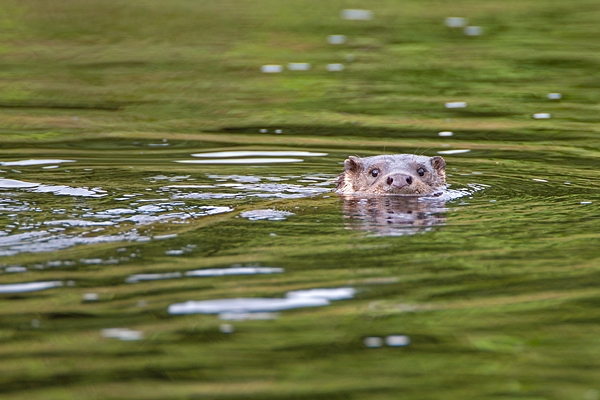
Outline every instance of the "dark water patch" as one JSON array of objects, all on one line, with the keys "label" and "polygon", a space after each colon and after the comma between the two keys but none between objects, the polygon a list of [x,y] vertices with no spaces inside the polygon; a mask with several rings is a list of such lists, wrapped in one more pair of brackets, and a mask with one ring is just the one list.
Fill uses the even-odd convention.
[{"label": "dark water patch", "polygon": [[209,343],[224,342],[228,341],[235,340],[233,336],[224,333],[218,330],[214,329],[200,330],[202,329],[186,329],[184,330],[178,330],[173,332],[176,338],[175,340],[178,342],[189,342],[197,344],[202,343]]},{"label": "dark water patch", "polygon": [[0,378],[0,393],[8,394],[24,390],[33,390],[43,388],[67,387],[78,384],[89,384],[111,382],[129,382],[144,379],[148,379],[160,381],[171,381],[176,377],[183,379],[198,379],[208,374],[208,367],[199,365],[197,366],[173,367],[147,366],[148,367],[138,367],[134,369],[114,369],[96,370],[88,372],[49,373],[42,377],[37,378],[28,376],[20,376],[16,379]]},{"label": "dark water patch", "polygon": [[[21,313],[17,314],[13,313],[5,313],[0,321],[0,327],[8,329],[16,329],[29,330],[33,331],[38,329],[30,323],[34,320],[41,321],[41,314],[36,312],[32,312],[27,314]],[[93,317],[93,315],[86,313],[75,313],[71,317],[76,319],[80,317],[84,319]],[[50,312],[45,317],[49,319],[62,319],[60,316],[56,318],[57,315],[64,315],[68,313],[60,313]]]},{"label": "dark water patch", "polygon": [[544,57],[538,57],[534,58],[531,58],[519,60],[516,65],[520,68],[536,68],[567,69],[571,70],[575,69],[588,70],[597,70],[600,65],[596,60],[589,58],[582,58]]},{"label": "dark water patch", "polygon": [[600,122],[600,118],[596,117],[568,117],[563,119],[570,121],[585,123],[596,123]]},{"label": "dark water patch", "polygon": [[[312,390],[303,390],[304,393],[293,394],[277,393],[272,394],[268,393],[247,393],[238,396],[226,395],[219,395],[215,396],[205,395],[192,395],[190,399],[230,400],[237,400],[241,398],[253,400],[307,400],[311,399],[322,400],[352,400],[365,398],[365,396],[381,396],[387,394],[391,395],[398,392],[398,388],[394,387],[384,387],[379,386],[375,387],[370,387],[366,389],[352,389],[324,390],[320,391]],[[163,400],[173,399],[170,397]]]},{"label": "dark water patch", "polygon": [[33,352],[3,353],[2,354],[3,359],[10,360],[20,360],[28,357],[43,358],[52,360],[59,359],[67,359],[71,357],[78,357],[87,358],[91,360],[98,359],[112,359],[116,357],[130,358],[143,357],[154,357],[163,355],[164,353],[156,349],[122,350],[117,350],[95,351],[92,350],[86,351],[55,351]]},{"label": "dark water patch", "polygon": [[[25,316],[21,314],[5,314],[7,318],[0,319],[0,325],[3,329],[19,331],[16,335],[4,337],[3,342],[22,342],[27,341],[34,337],[41,338],[53,335],[62,332],[85,332],[94,331],[100,339],[102,329],[110,329],[115,326],[137,326],[144,325],[163,318],[168,318],[165,313],[155,310],[143,308],[136,312],[129,312],[125,315],[115,310],[109,313],[95,312],[65,312],[35,313]],[[95,310],[102,308],[94,302]]]},{"label": "dark water patch", "polygon": [[123,68],[136,68],[143,67],[149,65],[149,63],[145,61],[138,61],[132,60],[130,61],[113,61],[97,62],[89,63],[71,64],[70,67],[77,69],[100,69]]},{"label": "dark water patch", "polygon": [[50,320],[75,319],[96,318],[99,316],[91,313],[73,312],[52,312],[44,315],[44,317]]},{"label": "dark water patch", "polygon": [[1,294],[0,297],[2,300],[13,301],[17,301],[35,299],[42,300],[51,298],[51,295],[35,294],[20,295],[12,294]]},{"label": "dark water patch", "polygon": [[77,102],[79,103],[71,102],[62,102],[46,100],[32,101],[0,101],[0,108],[20,108],[43,109],[54,109],[77,110],[88,110],[111,111],[117,111],[121,110],[126,106],[132,104],[130,103],[92,102],[87,103]]},{"label": "dark water patch", "polygon": [[[144,298],[151,298],[155,296],[169,295],[178,294],[182,296],[185,295],[193,295],[200,292],[213,290],[218,287],[213,284],[199,284],[172,287],[160,288],[152,287],[150,288],[146,287],[120,294],[106,300],[107,303],[120,300],[126,300]],[[147,312],[154,313],[156,312],[166,316],[167,315],[165,310],[159,310],[151,308],[145,310],[145,308],[139,311],[145,313]],[[120,277],[119,279],[115,279],[115,281],[124,282]]]},{"label": "dark water patch", "polygon": [[42,378],[35,378],[20,376],[16,379],[0,379],[0,393],[3,393],[7,394],[23,390],[56,387],[64,387],[75,383],[80,382],[86,378],[85,374],[78,372],[68,373],[50,374]]}]

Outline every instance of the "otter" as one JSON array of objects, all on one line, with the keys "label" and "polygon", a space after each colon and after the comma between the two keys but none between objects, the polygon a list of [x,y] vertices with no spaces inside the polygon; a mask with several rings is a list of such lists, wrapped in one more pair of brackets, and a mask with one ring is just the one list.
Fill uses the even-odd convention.
[{"label": "otter", "polygon": [[341,195],[401,195],[424,196],[440,196],[446,188],[445,161],[441,156],[430,157],[407,154],[398,154],[394,155],[384,155],[361,158],[361,157],[350,156],[344,163],[345,171],[337,178],[335,192]]}]

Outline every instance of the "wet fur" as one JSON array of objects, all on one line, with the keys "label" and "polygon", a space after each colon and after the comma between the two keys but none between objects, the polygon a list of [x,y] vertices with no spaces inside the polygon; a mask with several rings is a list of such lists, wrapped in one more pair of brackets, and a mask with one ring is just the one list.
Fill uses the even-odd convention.
[{"label": "wet fur", "polygon": [[[443,158],[438,156],[430,157],[407,154],[391,155],[368,157],[363,158],[351,156],[344,162],[345,170],[337,179],[335,192],[344,195],[383,195],[394,194],[399,195],[428,196],[441,194],[446,187],[445,162]],[[418,172],[421,167],[424,173],[421,177]],[[373,170],[377,170],[377,176],[373,176]]]}]

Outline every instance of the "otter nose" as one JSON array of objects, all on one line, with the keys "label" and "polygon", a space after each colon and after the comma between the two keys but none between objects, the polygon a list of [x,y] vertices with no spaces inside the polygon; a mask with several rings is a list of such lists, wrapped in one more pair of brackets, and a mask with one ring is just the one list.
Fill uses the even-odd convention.
[{"label": "otter nose", "polygon": [[386,183],[390,186],[394,186],[398,188],[402,188],[402,187],[410,185],[414,182],[412,177],[408,175],[399,174],[395,174],[387,177]]}]

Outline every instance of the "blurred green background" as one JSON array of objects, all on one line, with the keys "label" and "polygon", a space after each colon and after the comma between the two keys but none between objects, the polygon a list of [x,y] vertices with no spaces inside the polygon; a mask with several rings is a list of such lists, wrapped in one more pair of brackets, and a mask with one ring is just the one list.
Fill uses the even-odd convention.
[{"label": "blurred green background", "polygon": [[[600,81],[599,2],[579,0],[569,2],[529,0],[511,1],[360,1],[266,0],[243,1],[175,0],[95,1],[5,0],[0,6],[0,127],[4,134],[19,134],[20,139],[42,133],[74,134],[108,132],[190,132],[227,127],[354,124],[403,129],[524,132],[528,130],[585,131],[598,129],[588,122],[597,122]],[[461,29],[445,27],[444,19],[451,16],[467,18],[469,24],[483,27],[482,36],[466,36]],[[291,62],[311,62],[312,70],[264,74],[259,69],[264,64],[286,65]],[[357,21],[340,19],[340,10],[350,8],[372,9],[373,20]],[[442,105],[448,101],[467,101],[468,109],[446,110]],[[532,121],[532,113],[549,112],[556,118],[543,123]],[[327,35],[346,34],[346,44],[328,45]],[[564,100],[550,104],[545,98],[548,92],[561,92]],[[327,63],[344,63],[345,71],[327,72]]]}]

